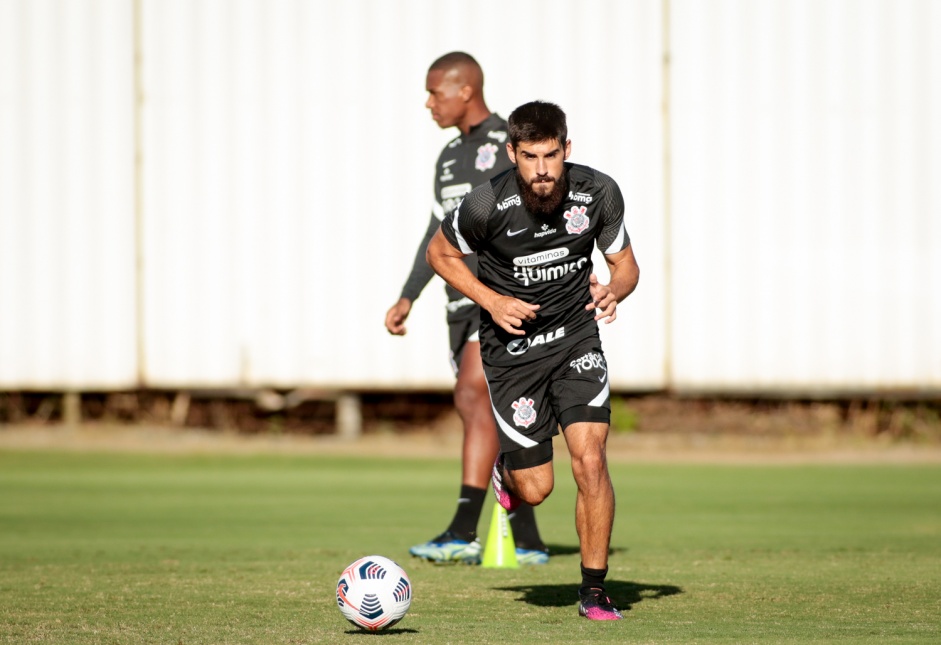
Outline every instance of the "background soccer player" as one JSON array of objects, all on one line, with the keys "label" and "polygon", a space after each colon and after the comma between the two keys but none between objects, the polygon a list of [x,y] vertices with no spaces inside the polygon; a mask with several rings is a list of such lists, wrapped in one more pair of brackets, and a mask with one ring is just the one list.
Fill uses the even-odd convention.
[{"label": "background soccer player", "polygon": [[[615,501],[605,453],[610,417],[610,400],[607,365],[601,345],[597,321],[614,322],[618,304],[636,288],[639,272],[624,222],[624,203],[619,187],[610,177],[587,166],[565,163],[571,152],[564,112],[557,105],[537,101],[520,106],[510,115],[507,152],[516,167],[475,188],[444,221],[427,248],[427,261],[450,285],[481,306],[481,355],[500,434],[501,453],[493,468],[492,484],[500,504],[510,511],[522,501],[539,505],[550,493],[554,484],[552,439],[561,425],[571,458],[577,490],[575,521],[582,555],[579,614],[593,620],[614,620],[622,618],[604,588]],[[602,284],[593,271],[591,255],[596,244],[610,269],[610,282]],[[468,270],[462,258],[475,252],[478,258],[477,275]]]},{"label": "background soccer player", "polygon": [[[426,105],[440,128],[458,127],[460,134],[442,149],[435,168],[435,199],[430,223],[416,254],[412,269],[398,300],[387,312],[384,325],[392,335],[406,334],[405,321],[415,301],[434,274],[425,260],[426,247],[444,217],[452,212],[471,188],[513,166],[505,151],[507,132],[506,121],[488,109],[483,96],[483,73],[475,58],[463,52],[451,52],[437,59],[429,68],[426,80],[428,95]],[[451,362],[457,378],[454,395],[455,405],[463,423],[462,482],[457,509],[450,525],[441,535],[409,549],[413,555],[436,561],[480,562],[481,550],[477,529],[493,462],[498,452],[498,440],[487,387],[481,365],[478,332],[480,317],[479,306],[448,286],[447,316],[451,349]],[[523,564],[544,564],[548,559],[548,550],[540,538],[531,505],[523,505],[510,514],[518,561]],[[476,262],[470,257],[467,263],[470,271],[476,270]]]}]

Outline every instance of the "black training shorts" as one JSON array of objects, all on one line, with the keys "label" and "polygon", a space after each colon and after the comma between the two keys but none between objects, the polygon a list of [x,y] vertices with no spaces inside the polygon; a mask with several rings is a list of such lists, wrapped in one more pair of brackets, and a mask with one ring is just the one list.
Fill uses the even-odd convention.
[{"label": "black training shorts", "polygon": [[560,423],[563,430],[570,424],[578,422],[610,422],[610,396],[606,362],[597,335],[580,341],[568,349],[540,360],[516,366],[484,366],[501,444],[501,452],[508,454],[508,463],[512,462],[511,453],[550,441],[557,434]]},{"label": "black training shorts", "polygon": [[480,312],[479,306],[474,305],[461,308],[460,315],[450,315],[448,320],[450,351],[449,357],[454,374],[457,376],[465,347],[468,342],[479,342]]}]

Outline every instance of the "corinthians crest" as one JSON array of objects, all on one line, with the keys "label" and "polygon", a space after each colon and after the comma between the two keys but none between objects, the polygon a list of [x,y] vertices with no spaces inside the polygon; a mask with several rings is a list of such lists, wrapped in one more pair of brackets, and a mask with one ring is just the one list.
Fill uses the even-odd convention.
[{"label": "corinthians crest", "polygon": [[566,221],[566,229],[569,234],[579,234],[588,228],[590,222],[586,214],[588,208],[584,206],[574,206],[563,214]]},{"label": "corinthians crest", "polygon": [[534,400],[523,397],[511,404],[515,412],[513,416],[513,420],[516,425],[526,427],[530,426],[536,419],[537,414],[534,408]]},{"label": "corinthians crest", "polygon": [[494,144],[488,142],[478,148],[475,163],[475,168],[483,172],[492,169],[496,162],[496,154],[499,148]]}]

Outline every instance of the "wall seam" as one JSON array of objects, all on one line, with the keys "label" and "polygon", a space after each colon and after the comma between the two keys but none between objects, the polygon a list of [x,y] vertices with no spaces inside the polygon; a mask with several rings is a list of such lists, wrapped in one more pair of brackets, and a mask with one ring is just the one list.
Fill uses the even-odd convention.
[{"label": "wall seam", "polygon": [[671,7],[670,0],[662,0],[662,99],[663,175],[664,259],[663,263],[664,279],[664,347],[663,370],[664,384],[667,391],[674,391],[673,372],[673,283],[672,260],[672,210],[671,193],[672,189],[671,126],[671,62],[670,13]]}]

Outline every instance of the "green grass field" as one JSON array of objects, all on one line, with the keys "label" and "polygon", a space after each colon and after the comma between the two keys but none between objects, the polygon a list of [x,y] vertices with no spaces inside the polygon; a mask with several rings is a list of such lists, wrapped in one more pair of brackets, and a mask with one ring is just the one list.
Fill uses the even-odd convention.
[{"label": "green grass field", "polygon": [[[206,456],[0,452],[0,640],[4,643],[101,643],[240,644],[352,642],[381,637],[385,643],[831,643],[941,643],[941,466],[768,466],[612,464],[618,503],[610,566],[609,593],[628,612],[619,623],[591,623],[575,615],[579,560],[573,522],[574,489],[566,461],[557,463],[557,489],[537,513],[543,534],[556,554],[548,566],[511,570],[434,565],[410,559],[407,547],[439,532],[450,517],[458,487],[457,460],[283,456]],[[397,626],[376,635],[357,631],[341,617],[334,600],[336,580],[346,563],[373,552],[393,558],[406,568],[414,584],[411,612]],[[491,508],[489,499],[479,529],[485,537]]]}]

